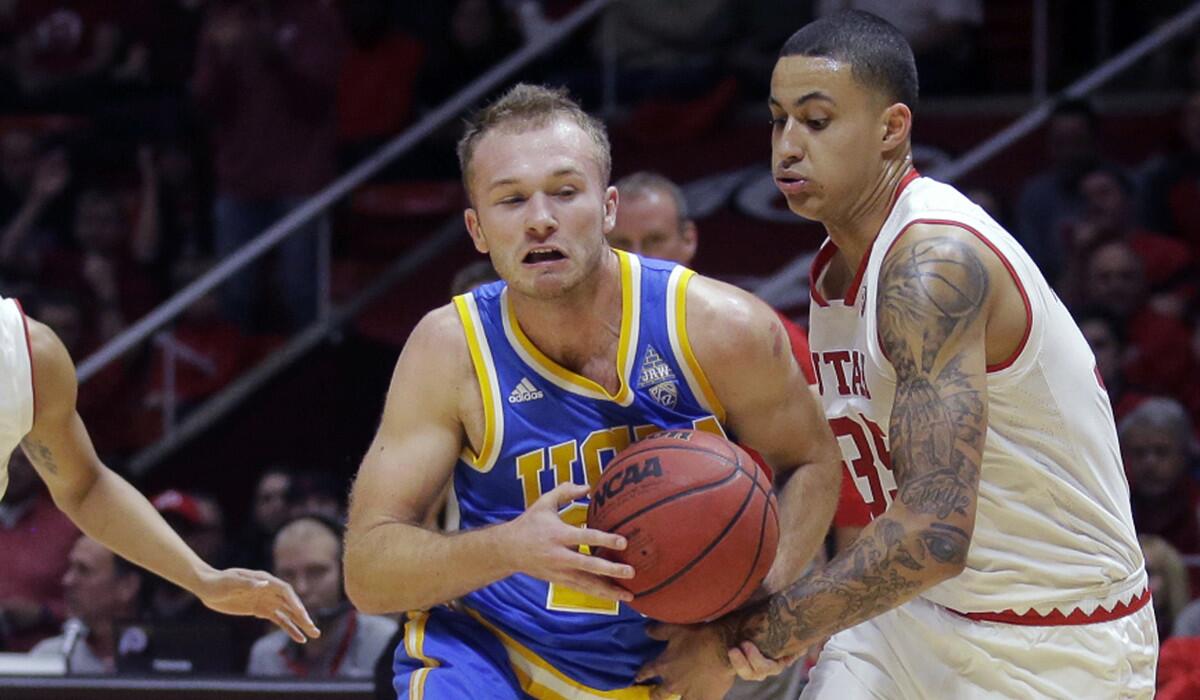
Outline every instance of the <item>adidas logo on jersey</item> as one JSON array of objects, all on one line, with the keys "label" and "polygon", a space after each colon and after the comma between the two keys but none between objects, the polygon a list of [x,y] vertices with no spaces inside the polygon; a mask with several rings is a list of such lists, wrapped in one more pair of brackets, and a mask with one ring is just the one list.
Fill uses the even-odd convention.
[{"label": "adidas logo on jersey", "polygon": [[537,400],[544,397],[544,393],[534,385],[527,377],[523,377],[519,384],[510,393],[507,400],[512,404]]}]

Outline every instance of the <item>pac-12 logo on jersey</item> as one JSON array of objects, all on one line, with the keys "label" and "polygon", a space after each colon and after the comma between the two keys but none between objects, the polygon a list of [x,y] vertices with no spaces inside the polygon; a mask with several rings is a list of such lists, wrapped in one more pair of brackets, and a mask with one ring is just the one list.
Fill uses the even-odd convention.
[{"label": "pac-12 logo on jersey", "polygon": [[674,408],[678,401],[678,382],[670,367],[652,346],[647,346],[639,372],[638,388],[643,389],[649,387],[649,393],[655,401],[667,408]]}]

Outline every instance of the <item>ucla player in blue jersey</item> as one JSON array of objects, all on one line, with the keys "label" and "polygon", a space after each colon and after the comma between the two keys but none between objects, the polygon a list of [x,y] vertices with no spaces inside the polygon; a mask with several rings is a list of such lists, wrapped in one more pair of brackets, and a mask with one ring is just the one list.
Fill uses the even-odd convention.
[{"label": "ucla player in blue jersey", "polygon": [[[618,193],[609,185],[610,155],[604,128],[560,92],[521,84],[477,115],[458,148],[470,201],[465,221],[477,250],[488,254],[503,281],[481,287],[426,315],[410,337],[396,366],[379,430],[364,459],[354,486],[345,555],[346,592],[366,612],[410,611],[403,644],[395,652],[395,687],[401,698],[668,698],[665,688],[635,680],[664,650],[703,669],[673,691],[691,699],[721,698],[735,677],[730,657],[744,674],[776,674],[784,665],[764,659],[753,648],[729,651],[715,626],[659,630],[625,604],[632,597],[619,584],[634,575],[630,567],[589,556],[580,547],[625,548],[624,538],[585,527],[586,495],[616,451],[662,428],[689,427],[728,435],[758,450],[787,480],[781,491],[782,534],[777,560],[764,586],[775,591],[794,580],[817,549],[830,523],[840,483],[840,459],[832,436],[790,352],[788,339],[773,311],[749,294],[679,267],[613,251],[604,238],[614,224]],[[419,527],[450,479],[460,506],[463,531],[449,535]]]}]

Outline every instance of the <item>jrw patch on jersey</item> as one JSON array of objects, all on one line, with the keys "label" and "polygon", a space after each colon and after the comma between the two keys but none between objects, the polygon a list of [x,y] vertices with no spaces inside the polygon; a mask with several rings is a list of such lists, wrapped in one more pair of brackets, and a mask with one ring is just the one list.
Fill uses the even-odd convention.
[{"label": "jrw patch on jersey", "polygon": [[643,389],[649,387],[648,391],[652,398],[660,404],[668,408],[674,408],[678,401],[678,382],[669,364],[665,362],[653,346],[647,346],[640,366],[638,388]]}]

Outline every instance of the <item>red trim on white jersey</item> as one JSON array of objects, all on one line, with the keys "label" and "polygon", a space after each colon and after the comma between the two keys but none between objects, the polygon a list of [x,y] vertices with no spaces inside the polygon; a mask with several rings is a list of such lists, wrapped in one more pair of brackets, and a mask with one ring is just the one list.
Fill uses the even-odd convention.
[{"label": "red trim on white jersey", "polygon": [[1151,591],[1147,588],[1127,603],[1118,602],[1109,610],[1100,605],[1091,613],[1085,613],[1077,607],[1067,614],[1056,609],[1045,615],[1032,610],[1020,615],[1011,609],[1000,612],[965,613],[947,608],[951,612],[971,620],[1026,626],[1068,626],[1093,624],[1113,621],[1134,613],[1146,606],[1151,601]]},{"label": "red trim on white jersey", "polygon": [[32,344],[31,337],[29,332],[28,319],[19,300],[13,299],[21,316],[24,331],[30,370],[32,412],[31,426],[36,425],[37,397],[34,360],[32,349]]},{"label": "red trim on white jersey", "polygon": [[[1022,299],[1025,310],[1025,329],[1018,345],[1010,356],[1000,363],[985,366],[988,373],[997,372],[1008,368],[1014,363],[1024,350],[1032,331],[1033,314],[1032,307],[1027,291],[1008,258],[992,242],[976,229],[964,223],[952,220],[934,219],[917,219],[910,222],[900,231],[884,254],[885,258],[910,228],[916,225],[931,225],[956,227],[969,232],[990,249],[1002,263],[1016,286]],[[887,357],[886,348],[877,336],[877,342],[882,353]]]},{"label": "red trim on white jersey", "polygon": [[[832,240],[828,240],[819,250],[810,268],[810,294],[813,300],[820,306],[825,307],[829,305],[827,299],[817,290],[817,281],[820,275],[833,257],[839,250]],[[860,261],[854,277],[846,291],[844,302],[847,306],[853,306],[869,261],[874,242],[878,236],[878,232]],[[921,177],[917,169],[913,168],[903,176],[892,197],[885,219],[890,215],[900,196],[910,183]]]}]

